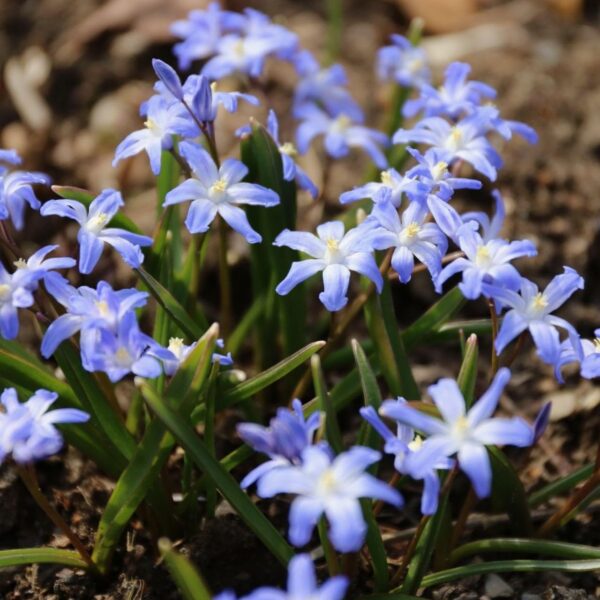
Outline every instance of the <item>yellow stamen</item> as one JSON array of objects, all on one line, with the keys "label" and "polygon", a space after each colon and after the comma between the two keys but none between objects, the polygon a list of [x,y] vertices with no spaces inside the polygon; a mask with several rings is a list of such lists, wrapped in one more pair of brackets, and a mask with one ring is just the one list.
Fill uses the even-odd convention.
[{"label": "yellow stamen", "polygon": [[20,258],[17,260],[13,262],[15,263],[13,263],[16,269],[22,269],[27,268],[27,263],[24,259]]},{"label": "yellow stamen", "polygon": [[417,223],[416,222],[412,222],[406,227],[405,232],[405,234],[407,238],[412,238],[416,236],[420,231],[421,230],[421,226]]},{"label": "yellow stamen", "polygon": [[125,347],[120,347],[115,354],[115,358],[117,363],[121,365],[128,365],[131,361],[131,356],[128,351]]},{"label": "yellow stamen", "polygon": [[288,142],[286,142],[279,147],[280,152],[283,154],[294,157],[298,154],[296,147],[292,143]]},{"label": "yellow stamen", "polygon": [[329,238],[326,243],[327,245],[327,250],[331,252],[335,252],[339,249],[339,245],[338,241],[332,238]]},{"label": "yellow stamen", "polygon": [[487,246],[480,246],[477,250],[476,257],[476,261],[475,259],[476,264],[480,266],[484,266],[485,264],[489,263],[490,259],[490,252]]},{"label": "yellow stamen", "polygon": [[335,477],[333,473],[330,469],[328,469],[320,476],[318,484],[321,489],[323,493],[330,493],[334,491],[336,487],[336,481]]},{"label": "yellow stamen", "polygon": [[539,309],[545,309],[548,305],[548,301],[541,292],[535,295],[532,303],[534,308]]},{"label": "yellow stamen", "polygon": [[423,444],[423,440],[420,436],[416,435],[414,439],[408,444],[409,449],[413,451],[418,451],[421,447]]},{"label": "yellow stamen", "polygon": [[227,188],[227,183],[224,179],[220,179],[216,181],[215,181],[209,190],[211,194],[221,194],[225,192]]},{"label": "yellow stamen", "polygon": [[596,352],[600,352],[600,337],[599,339],[598,337],[594,339],[593,342],[595,349]]},{"label": "yellow stamen", "polygon": [[438,180],[447,172],[448,165],[449,164],[443,161],[439,161],[432,169],[432,173],[435,179]]},{"label": "yellow stamen", "polygon": [[389,187],[391,187],[392,183],[392,177],[390,172],[388,171],[382,171],[380,175],[381,183]]},{"label": "yellow stamen", "polygon": [[335,120],[332,126],[332,129],[337,132],[341,132],[345,130],[352,124],[352,120],[348,116],[344,114],[340,114]]},{"label": "yellow stamen", "polygon": [[0,300],[4,300],[5,299],[9,296],[10,292],[10,286],[7,284],[0,284]]},{"label": "yellow stamen", "polygon": [[153,119],[149,118],[144,122],[144,126],[148,129],[153,132],[156,132],[159,128],[157,124]]},{"label": "yellow stamen", "polygon": [[100,301],[96,303],[96,307],[101,316],[106,317],[108,316],[110,312],[108,304],[106,301]]},{"label": "yellow stamen", "polygon": [[184,344],[184,340],[182,338],[174,337],[170,338],[168,348],[171,352],[175,353],[179,352],[182,348]]}]

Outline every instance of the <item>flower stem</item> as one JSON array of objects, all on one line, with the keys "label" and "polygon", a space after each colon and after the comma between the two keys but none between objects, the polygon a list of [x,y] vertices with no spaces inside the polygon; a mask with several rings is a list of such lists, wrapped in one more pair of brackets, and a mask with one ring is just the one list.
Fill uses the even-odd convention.
[{"label": "flower stem", "polygon": [[491,364],[492,378],[498,372],[499,364],[498,355],[496,351],[495,345],[498,334],[498,319],[495,307],[494,301],[490,299],[488,302],[490,313],[492,329],[491,359]]},{"label": "flower stem", "polygon": [[41,491],[34,466],[31,464],[17,467],[17,471],[22,481],[38,505],[55,525],[66,536],[85,562],[86,562],[93,571],[97,571],[96,565],[80,539],[72,530],[59,513],[55,510]]},{"label": "flower stem", "polygon": [[328,567],[329,574],[332,578],[340,573],[340,566],[338,557],[330,541],[327,533],[327,529],[324,517],[321,517],[318,523],[318,532],[321,543]]},{"label": "flower stem", "polygon": [[220,288],[221,310],[220,326],[224,336],[228,334],[231,330],[232,320],[232,307],[231,282],[227,254],[227,233],[226,224],[223,218],[219,216],[218,232],[219,230],[219,280]]}]

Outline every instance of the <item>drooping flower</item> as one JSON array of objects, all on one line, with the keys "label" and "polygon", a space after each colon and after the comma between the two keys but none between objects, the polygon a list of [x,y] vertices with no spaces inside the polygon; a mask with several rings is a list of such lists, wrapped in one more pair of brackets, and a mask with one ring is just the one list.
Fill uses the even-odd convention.
[{"label": "drooping flower", "polygon": [[56,453],[62,448],[63,440],[61,433],[55,426],[56,424],[77,423],[82,423],[89,420],[89,415],[81,410],[66,408],[49,411],[50,406],[59,398],[57,393],[42,389],[38,390],[25,403],[20,403],[15,388],[6,388],[0,397],[0,464],[9,455],[18,463],[23,464],[46,458]]},{"label": "drooping flower", "polygon": [[161,169],[162,151],[171,149],[173,145],[173,135],[179,135],[192,138],[198,135],[197,126],[178,103],[171,102],[160,96],[153,96],[145,106],[146,118],[144,129],[132,132],[120,142],[116,149],[112,167],[117,165],[121,160],[138,154],[143,151],[147,153],[153,174],[158,175]]},{"label": "drooping flower", "polygon": [[49,279],[53,281],[46,287],[51,288],[52,284],[57,285],[57,281],[56,277],[58,277],[60,282],[65,281],[63,277],[54,272],[59,269],[68,269],[74,267],[76,263],[75,259],[68,257],[60,257],[46,258],[48,254],[56,250],[60,246],[56,245],[48,245],[39,249],[26,260],[22,259],[17,260],[14,264],[16,268],[14,277],[19,278],[24,278],[26,281],[25,285],[29,287],[33,291],[37,290],[37,285],[40,280],[44,280],[48,284]]},{"label": "drooping flower", "polygon": [[594,379],[600,377],[600,329],[595,329],[594,334],[596,337],[592,340],[580,338],[578,342],[574,343],[571,337],[567,338],[561,345],[561,350],[559,358],[555,366],[555,371],[558,381],[562,383],[563,379],[561,372],[563,366],[572,363],[579,363],[580,371],[580,375],[586,379]]},{"label": "drooping flower", "polygon": [[495,344],[497,353],[500,354],[509,343],[523,332],[529,330],[541,359],[548,364],[555,364],[559,361],[561,349],[559,329],[564,329],[575,346],[579,343],[579,337],[573,326],[564,319],[552,314],[576,291],[584,288],[584,280],[573,268],[565,267],[563,273],[554,277],[542,293],[536,284],[524,278],[521,278],[520,293],[515,291],[494,285],[484,285],[484,294],[494,299],[496,303],[509,309],[504,316]]},{"label": "drooping flower", "polygon": [[485,445],[512,445],[523,447],[533,444],[533,428],[519,417],[505,418],[492,418],[501,395],[510,378],[510,371],[503,367],[497,373],[488,389],[474,405],[467,411],[464,398],[455,380],[446,378],[429,387],[428,391],[441,414],[441,419],[427,415],[405,403],[387,399],[382,405],[380,413],[429,436],[418,451],[411,455],[408,460],[410,472],[418,476],[426,473],[443,458],[457,455],[459,467],[470,479],[478,498],[490,496],[492,480],[492,471],[489,457]]},{"label": "drooping flower", "polygon": [[32,293],[33,284],[37,281],[37,277],[31,274],[23,274],[15,273],[11,274],[5,269],[4,265],[0,262],[0,335],[6,339],[13,339],[18,335],[19,327],[18,308],[30,308],[34,303],[34,299]]},{"label": "drooping flower", "polygon": [[297,54],[294,60],[294,64],[300,76],[294,92],[293,115],[299,119],[303,113],[303,106],[314,104],[321,106],[330,114],[334,115],[345,114],[352,119],[358,122],[362,122],[364,118],[363,111],[352,97],[347,87],[348,82],[343,65],[335,64],[325,68],[321,68],[318,62],[310,52],[306,51]]},{"label": "drooping flower", "polygon": [[490,86],[481,82],[466,80],[472,68],[467,63],[453,62],[446,68],[444,83],[438,90],[427,83],[420,88],[420,97],[416,99],[410,99],[403,105],[403,114],[407,117],[411,117],[422,111],[425,117],[438,116],[444,116],[454,119],[470,114],[480,105],[484,99],[494,99],[497,92]]},{"label": "drooping flower", "polygon": [[120,228],[106,227],[124,203],[121,194],[117,190],[107,189],[94,199],[88,208],[82,203],[72,200],[50,200],[43,205],[40,211],[43,216],[55,215],[75,220],[80,226],[77,238],[79,243],[79,271],[83,274],[91,273],[101,256],[105,243],[115,248],[128,265],[134,268],[139,268],[144,258],[139,246],[150,246],[153,240],[149,237],[132,233]]},{"label": "drooping flower", "polygon": [[466,256],[457,258],[443,269],[435,281],[436,289],[439,293],[444,282],[457,273],[462,273],[462,280],[459,287],[465,298],[473,300],[479,297],[482,293],[482,287],[484,283],[502,287],[513,290],[519,289],[521,282],[521,276],[515,267],[510,263],[517,258],[526,256],[530,257],[538,254],[534,243],[528,240],[516,241],[509,242],[503,239],[498,238],[485,241],[478,232],[474,230],[472,221],[463,225],[457,233],[459,246]]},{"label": "drooping flower", "polygon": [[381,200],[376,203],[369,219],[374,223],[369,233],[374,248],[378,250],[394,249],[391,261],[392,268],[397,272],[402,283],[410,281],[414,267],[415,257],[426,266],[434,280],[440,272],[442,259],[446,252],[448,243],[446,236],[435,223],[426,223],[429,212],[423,204],[413,201],[400,214],[390,201]]},{"label": "drooping flower", "polygon": [[303,119],[298,127],[296,135],[298,149],[302,154],[307,151],[313,139],[320,135],[324,135],[324,147],[328,155],[337,159],[347,156],[352,148],[360,148],[368,154],[378,168],[383,169],[387,167],[387,160],[380,147],[388,145],[389,141],[386,135],[379,131],[365,127],[347,114],[343,113],[332,116],[313,104],[306,104],[298,110],[298,118]]},{"label": "drooping flower", "polygon": [[242,488],[247,488],[272,469],[293,464],[300,464],[303,450],[312,444],[314,435],[320,425],[321,413],[317,411],[311,414],[307,420],[304,416],[301,401],[295,398],[292,402],[292,410],[285,408],[279,408],[267,427],[252,423],[240,423],[237,427],[238,434],[243,441],[257,451],[267,455],[270,460],[260,465],[247,474],[240,484]]},{"label": "drooping flower", "polygon": [[180,152],[192,170],[193,176],[180,184],[166,195],[164,206],[176,204],[191,200],[185,223],[190,233],[199,233],[207,231],[211,223],[218,214],[236,231],[245,237],[250,244],[260,242],[262,238],[251,226],[244,211],[236,205],[240,204],[257,205],[268,207],[279,204],[279,197],[276,192],[257,184],[242,182],[249,170],[240,160],[228,159],[218,168],[208,152],[196,144],[184,141],[180,145]]},{"label": "drooping flower", "polygon": [[490,180],[495,181],[497,174],[497,169],[502,166],[502,159],[485,136],[490,129],[491,120],[497,116],[497,111],[490,107],[484,107],[455,123],[450,122],[440,117],[429,117],[418,122],[412,130],[400,129],[395,133],[392,140],[394,144],[404,144],[412,142],[429,144],[439,152],[440,160],[450,165],[453,161],[461,159],[470,164],[478,171],[487,176]]},{"label": "drooping flower", "polygon": [[53,321],[47,329],[41,344],[41,355],[48,359],[63,341],[81,331],[82,339],[81,346],[84,366],[90,362],[86,358],[85,348],[94,348],[97,342],[97,334],[99,330],[106,330],[116,334],[120,322],[124,319],[125,315],[146,304],[148,294],[134,289],[124,289],[115,291],[107,282],[100,281],[96,289],[85,286],[76,289],[71,287],[56,298],[68,311]]},{"label": "drooping flower", "polygon": [[383,279],[373,255],[370,240],[359,227],[344,233],[344,224],[339,221],[331,221],[317,226],[317,235],[307,232],[293,232],[286,229],[279,234],[273,243],[277,246],[285,246],[305,253],[314,258],[293,262],[288,275],[277,285],[276,292],[281,295],[286,295],[298,284],[319,272],[323,272],[324,291],[319,294],[319,298],[329,311],[338,311],[348,303],[347,293],[350,277],[350,272],[354,271],[369,278],[376,286],[378,291],[382,289]]},{"label": "drooping flower", "polygon": [[[115,383],[130,373],[145,378],[156,378],[163,373],[161,359],[168,358],[167,351],[159,346],[153,339],[140,331],[134,311],[128,311],[117,324],[116,333],[104,328],[98,330],[93,344],[86,343],[82,351],[86,357],[84,366],[87,370],[105,372],[111,381]],[[85,339],[90,342],[91,337]]]},{"label": "drooping flower", "polygon": [[359,499],[368,498],[383,500],[395,506],[401,506],[403,501],[399,492],[366,472],[367,467],[381,459],[380,453],[369,448],[356,446],[334,458],[328,449],[321,446],[308,446],[302,453],[301,465],[280,466],[264,474],[258,482],[258,496],[269,498],[280,493],[296,494],[290,509],[289,539],[295,546],[303,546],[308,542],[318,520],[324,512],[330,525],[329,537],[334,547],[341,552],[358,551],[364,542],[367,528]]},{"label": "drooping flower", "polygon": [[[440,481],[436,469],[449,469],[454,465],[453,460],[443,457],[428,470],[421,473],[416,477],[411,473],[410,456],[419,451],[423,443],[421,438],[417,436],[412,428],[398,423],[397,432],[395,436],[382,420],[372,406],[360,408],[360,414],[377,432],[385,440],[384,452],[394,456],[394,467],[400,474],[410,475],[414,478],[423,480],[423,494],[421,500],[421,513],[426,514],[433,514],[437,511],[440,485]],[[402,398],[397,402],[405,402]]]},{"label": "drooping flower", "polygon": [[22,230],[24,225],[24,219],[25,205],[28,204],[32,209],[37,210],[41,204],[34,191],[31,185],[49,185],[51,181],[46,174],[34,172],[0,170],[0,220],[11,219],[16,230]]},{"label": "drooping flower", "polygon": [[[160,356],[156,356],[162,361],[164,371],[167,376],[172,376],[187,359],[198,343],[196,341],[187,346],[182,338],[172,337],[167,347],[161,350]],[[215,352],[212,356],[213,363],[218,360],[221,366],[229,366],[233,365],[233,359],[229,351],[226,355]],[[225,347],[224,340],[220,338],[216,340],[217,348],[222,349]]]},{"label": "drooping flower", "polygon": [[392,44],[379,49],[377,55],[377,72],[380,79],[386,81],[391,81],[408,88],[418,88],[429,83],[431,76],[425,51],[421,48],[412,44],[406,37],[393,33],[390,37]]},{"label": "drooping flower", "polygon": [[388,195],[382,195],[382,191],[389,190],[389,199],[396,208],[400,207],[404,195],[411,200],[422,200],[426,195],[430,188],[416,179],[408,175],[401,175],[395,168],[390,168],[381,172],[379,182],[370,182],[343,193],[340,197],[340,203],[345,204],[366,198],[372,199],[375,203]]}]

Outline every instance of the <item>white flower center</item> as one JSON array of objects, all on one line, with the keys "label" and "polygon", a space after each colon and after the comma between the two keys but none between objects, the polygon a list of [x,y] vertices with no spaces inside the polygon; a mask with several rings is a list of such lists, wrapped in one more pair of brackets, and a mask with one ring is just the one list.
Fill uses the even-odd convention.
[{"label": "white flower center", "polygon": [[318,496],[326,496],[335,493],[338,486],[338,483],[335,477],[335,475],[332,469],[326,469],[320,476],[317,483]]},{"label": "white flower center", "polygon": [[475,259],[475,263],[478,267],[485,268],[489,268],[492,262],[492,258],[489,250],[487,246],[480,246],[477,250]]},{"label": "white flower center", "polygon": [[457,442],[461,443],[468,437],[469,431],[469,425],[468,420],[466,416],[461,416],[452,424],[451,431],[451,435]]},{"label": "white flower center", "polygon": [[408,445],[408,447],[411,451],[415,452],[419,450],[423,444],[423,439],[419,436],[417,435]]},{"label": "white flower center", "polygon": [[452,152],[455,153],[461,148],[463,141],[463,134],[459,127],[454,126],[451,130],[450,134],[445,142],[445,147]]},{"label": "white flower center", "polygon": [[596,337],[593,341],[594,347],[596,353],[600,353],[600,338]]},{"label": "white flower center", "polygon": [[295,145],[289,142],[287,142],[279,146],[279,151],[283,154],[293,157],[295,157],[298,153],[297,149],[296,149]]},{"label": "white flower center", "polygon": [[118,366],[127,367],[131,366],[132,358],[129,352],[125,347],[121,346],[115,354],[115,361]]},{"label": "white flower center", "polygon": [[392,187],[393,185],[392,175],[391,175],[390,171],[382,171],[380,175],[381,183],[386,186],[388,187]]},{"label": "white flower center", "polygon": [[154,135],[160,137],[162,137],[162,130],[158,123],[151,118],[149,118],[144,122],[144,126]]},{"label": "white flower center", "polygon": [[27,263],[24,259],[20,258],[17,260],[13,262],[15,263],[13,263],[16,269],[20,270],[21,269],[26,269],[27,267]]},{"label": "white flower center", "polygon": [[447,173],[448,167],[448,163],[443,161],[439,161],[439,162],[435,164],[431,170],[431,172],[435,181],[439,181]]},{"label": "white flower center", "polygon": [[110,309],[107,302],[105,301],[99,301],[97,302],[96,303],[96,307],[100,316],[106,318],[110,316]]},{"label": "white flower center", "polygon": [[85,226],[86,230],[92,233],[99,233],[107,224],[110,219],[109,215],[105,213],[98,213],[90,219],[87,222]]},{"label": "white flower center", "polygon": [[227,188],[227,182],[223,179],[219,179],[210,186],[209,191],[211,198],[214,202],[220,202],[224,200],[227,196],[226,192]]},{"label": "white flower center", "polygon": [[11,289],[9,285],[7,284],[0,284],[0,302],[2,302],[7,301],[10,296]]},{"label": "white flower center", "polygon": [[421,230],[421,226],[416,222],[410,222],[409,225],[402,229],[399,235],[399,241],[401,245],[408,246],[412,244],[418,236],[418,235]]},{"label": "white flower center", "polygon": [[341,114],[332,122],[331,129],[332,133],[337,134],[342,134],[352,125],[352,121],[346,114]]},{"label": "white flower center", "polygon": [[528,313],[530,318],[538,318],[543,315],[544,315],[548,306],[548,302],[543,293],[539,292],[533,298],[530,303],[528,307]]},{"label": "white flower center", "polygon": [[342,262],[344,258],[340,250],[339,245],[339,241],[332,238],[326,239],[326,250],[325,259],[328,264],[333,264]]},{"label": "white flower center", "polygon": [[169,341],[168,350],[175,355],[177,359],[181,359],[182,354],[184,345],[184,342],[182,338],[173,337]]}]

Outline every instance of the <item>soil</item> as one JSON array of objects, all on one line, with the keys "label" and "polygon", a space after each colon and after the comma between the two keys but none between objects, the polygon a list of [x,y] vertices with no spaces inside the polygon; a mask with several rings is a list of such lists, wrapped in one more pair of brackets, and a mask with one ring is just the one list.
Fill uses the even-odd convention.
[{"label": "soil", "polygon": [[[483,43],[469,30],[425,39],[429,49],[446,62],[458,58],[473,64],[473,76],[498,88],[498,105],[506,118],[525,121],[540,133],[540,143],[533,147],[515,139],[503,147],[505,165],[496,184],[507,202],[506,237],[535,239],[539,248],[538,258],[521,262],[522,272],[543,285],[566,264],[586,275],[587,287],[566,306],[563,315],[588,337],[600,324],[600,27],[596,3],[588,1],[570,21],[549,9],[543,1],[523,0],[511,2],[481,2],[485,9],[500,11]],[[14,92],[0,87],[0,147],[17,147],[26,158],[26,168],[48,172],[56,182],[94,189],[115,185],[126,192],[129,213],[143,228],[151,229],[153,191],[144,159],[115,171],[110,166],[115,144],[137,126],[137,104],[151,92],[150,57],[170,58],[170,42],[164,26],[192,5],[174,1],[155,29],[142,24],[142,7],[128,16],[128,1],[103,3],[98,0],[28,0],[0,5],[0,56],[40,73],[40,93],[51,120],[36,128],[37,108],[15,109]],[[531,490],[590,461],[595,456],[600,420],[600,389],[571,375],[561,389],[530,348],[516,363],[505,409],[532,418],[545,402],[554,399],[553,419],[543,441],[527,458],[514,454],[523,480]],[[180,597],[156,555],[152,533],[141,516],[133,522],[115,558],[113,571],[107,581],[96,581],[81,572],[45,566],[0,571],[0,599],[167,599]],[[179,546],[200,568],[214,592],[233,587],[240,595],[259,585],[282,585],[286,575],[224,502],[213,519],[188,525]],[[373,125],[386,102],[385,90],[374,94],[373,55],[391,31],[405,31],[408,21],[403,2],[348,0],[342,60],[348,69],[352,91],[369,111]],[[84,542],[92,544],[95,528],[114,484],[72,449],[38,466],[42,487]],[[600,577],[596,574],[571,575],[548,573],[541,575],[503,575],[501,582],[480,577],[427,592],[438,600],[502,597],[529,600],[600,598]],[[10,464],[0,469],[0,549],[41,545],[68,547],[68,542],[55,532],[23,489]],[[257,0],[248,4],[279,18],[300,35],[306,48],[322,53],[327,31],[320,1]],[[304,201],[300,216],[307,228],[321,220],[322,213],[335,214],[339,192],[359,183],[355,173],[365,167],[359,157],[336,163],[319,207]],[[457,375],[458,361],[454,349],[442,346],[415,355],[415,373],[422,388],[444,375]],[[425,275],[394,292],[400,323],[409,324],[435,297]],[[294,79],[283,69],[270,68],[269,93],[284,122],[284,132],[292,129],[286,109]],[[600,527],[592,509],[560,531],[560,539],[595,545],[600,543]],[[384,512],[382,520],[390,530],[403,530],[416,524],[416,508],[413,500],[401,518]],[[51,230],[33,214],[26,241],[41,244],[65,233]],[[221,443],[231,446],[236,414],[226,414],[217,428]],[[97,273],[127,283],[127,272],[107,258]],[[264,503],[264,508],[277,525],[285,528],[286,503]],[[490,207],[489,185],[481,192],[462,196],[465,205]],[[474,538],[497,528],[501,534],[507,527],[485,522],[468,532]],[[248,278],[243,246],[235,246],[240,277]],[[317,156],[308,156],[307,168],[318,179],[322,173]],[[244,112],[224,124],[228,134],[248,117]],[[94,12],[110,4],[122,20]],[[485,315],[485,306],[468,306],[465,315]],[[96,33],[80,26],[92,14]],[[228,4],[242,9],[240,0]]]}]

